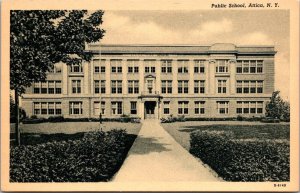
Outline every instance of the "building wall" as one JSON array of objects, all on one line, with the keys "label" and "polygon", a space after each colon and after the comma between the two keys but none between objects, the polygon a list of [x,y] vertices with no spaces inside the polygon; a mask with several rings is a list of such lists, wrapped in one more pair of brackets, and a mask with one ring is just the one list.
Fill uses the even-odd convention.
[{"label": "building wall", "polygon": [[[137,101],[137,115],[130,116],[144,117],[144,101],[149,100],[160,101],[160,105],[157,105],[157,113],[162,117],[171,116],[163,114],[163,101],[170,101],[170,113],[174,116],[178,116],[178,101],[189,101],[189,113],[184,117],[237,117],[236,111],[237,101],[263,101],[265,105],[274,90],[274,53],[258,54],[244,54],[228,53],[224,52],[207,54],[206,52],[195,54],[178,54],[174,53],[168,54],[148,54],[144,53],[136,54],[123,54],[107,53],[100,55],[95,52],[94,59],[104,59],[105,73],[95,73],[94,70],[95,65],[93,60],[82,64],[83,70],[79,73],[70,73],[70,66],[63,64],[57,64],[61,69],[61,73],[49,73],[46,80],[54,80],[62,82],[62,90],[61,94],[33,94],[33,87],[27,88],[22,100],[23,107],[29,116],[33,115],[33,102],[61,102],[63,117],[99,117],[94,114],[94,101],[105,101],[105,113],[102,117],[118,117],[121,115],[113,115],[111,108],[111,101],[123,101],[123,114],[130,115],[130,105],[130,101]],[[236,60],[263,60],[263,73],[257,74],[236,74]],[[263,80],[263,93],[239,94],[236,91],[236,80]],[[154,90],[159,92],[162,99],[152,96],[149,98],[143,98],[143,93],[146,89],[145,79],[152,75],[155,79],[155,85]],[[70,115],[70,102],[75,102],[81,100],[83,113],[79,115]],[[217,60],[222,59],[229,60],[228,69],[228,73],[216,73]],[[105,80],[106,94],[95,94],[94,89],[94,80]],[[111,94],[111,80],[122,80],[122,94]],[[128,80],[139,80],[139,94],[128,94]],[[172,80],[172,94],[161,94],[161,80]],[[194,80],[205,80],[205,94],[194,94]],[[217,101],[229,101],[229,113],[220,115],[217,111]],[[122,73],[111,73],[110,60],[114,59],[121,60],[122,67]],[[205,114],[196,115],[194,112],[194,101],[205,101]],[[181,74],[177,72],[179,60],[188,60],[189,73],[185,74]],[[178,93],[178,80],[188,80],[189,93],[185,94]],[[205,72],[200,74],[194,73],[194,60],[204,60]],[[172,74],[161,72],[162,60],[172,60]],[[139,73],[128,73],[128,60],[136,60],[139,67]],[[217,81],[227,79],[227,93],[217,93]],[[145,60],[154,60],[153,64],[156,68],[155,73],[145,73],[144,69],[145,65]],[[76,94],[72,94],[72,80],[81,80],[81,93]],[[262,116],[266,110],[264,108],[262,114],[242,114],[242,116]],[[51,115],[37,115],[40,117],[47,117]]]}]

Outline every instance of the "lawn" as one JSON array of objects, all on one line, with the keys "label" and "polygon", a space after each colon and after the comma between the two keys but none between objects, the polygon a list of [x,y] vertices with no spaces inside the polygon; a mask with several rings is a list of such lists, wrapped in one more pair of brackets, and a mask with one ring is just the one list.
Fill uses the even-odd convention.
[{"label": "lawn", "polygon": [[255,122],[237,121],[220,121],[216,122],[212,121],[203,121],[199,122],[195,121],[188,121],[186,122],[164,123],[162,125],[165,130],[180,144],[189,151],[190,149],[190,136],[191,132],[195,131],[206,130],[217,130],[232,131],[240,138],[246,139],[255,137],[259,138],[274,139],[282,139],[289,140],[289,123],[281,123],[279,124]]},{"label": "lawn", "polygon": [[[72,134],[80,132],[84,132],[100,130],[99,122],[63,122],[53,123],[45,122],[47,123],[27,124],[21,124],[20,127],[21,133],[31,133],[50,134],[59,133]],[[141,127],[141,124],[137,123],[132,123],[110,122],[103,122],[102,125],[102,130],[105,131],[109,131],[113,129],[117,129],[119,128],[124,129],[126,130],[128,134],[133,134],[137,135]],[[15,124],[10,124],[11,128],[11,133],[13,133]]]},{"label": "lawn", "polygon": [[[102,132],[99,127],[99,123],[93,122],[64,122],[62,123],[51,123],[25,124],[21,125],[22,130],[21,139],[22,146],[15,146],[11,142],[10,157],[10,182],[90,182],[109,181],[120,168],[141,127],[142,124],[107,122],[102,125]],[[14,125],[11,125],[11,137],[13,138]]]},{"label": "lawn", "polygon": [[176,140],[192,154],[200,159],[218,173],[220,177],[227,181],[289,181],[290,177],[289,145],[290,125],[286,123],[278,124],[263,124],[255,122],[248,123],[246,122],[217,122],[210,122],[206,123],[202,122],[182,122],[178,123],[161,124]]}]

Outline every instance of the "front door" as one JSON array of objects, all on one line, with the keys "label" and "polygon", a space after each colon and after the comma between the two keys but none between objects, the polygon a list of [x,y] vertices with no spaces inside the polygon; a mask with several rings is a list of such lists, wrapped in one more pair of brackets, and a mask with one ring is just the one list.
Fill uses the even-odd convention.
[{"label": "front door", "polygon": [[154,101],[146,101],[145,104],[145,119],[155,119],[155,112],[156,102]]}]

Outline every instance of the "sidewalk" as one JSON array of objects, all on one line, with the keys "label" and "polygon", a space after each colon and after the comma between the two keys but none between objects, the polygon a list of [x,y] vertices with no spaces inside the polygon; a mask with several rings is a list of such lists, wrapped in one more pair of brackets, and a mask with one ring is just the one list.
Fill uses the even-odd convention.
[{"label": "sidewalk", "polygon": [[203,166],[201,162],[195,158],[179,144],[162,128],[157,120],[145,120],[137,138],[132,146],[124,163],[119,171],[113,179],[113,182],[144,181],[190,181],[205,181],[212,182],[221,181],[219,178],[215,177],[209,169]]}]

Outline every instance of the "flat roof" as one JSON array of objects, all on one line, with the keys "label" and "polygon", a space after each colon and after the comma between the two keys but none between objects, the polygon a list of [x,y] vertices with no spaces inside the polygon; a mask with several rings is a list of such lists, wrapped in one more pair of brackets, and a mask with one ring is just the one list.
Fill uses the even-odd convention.
[{"label": "flat roof", "polygon": [[218,43],[210,45],[184,45],[186,44],[179,45],[175,45],[171,44],[167,45],[161,44],[103,44],[96,43],[92,44],[87,44],[86,50],[94,53],[109,54],[212,54],[216,53],[239,54],[248,54],[271,55],[276,55],[275,47],[272,45],[267,46],[261,45],[237,46],[233,44],[225,43]]}]

